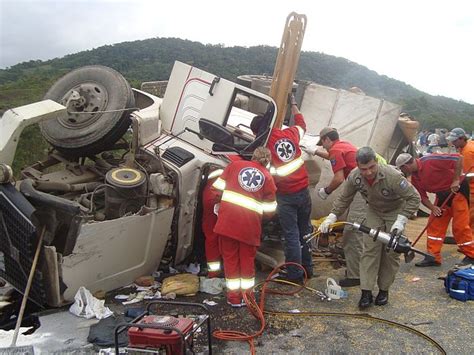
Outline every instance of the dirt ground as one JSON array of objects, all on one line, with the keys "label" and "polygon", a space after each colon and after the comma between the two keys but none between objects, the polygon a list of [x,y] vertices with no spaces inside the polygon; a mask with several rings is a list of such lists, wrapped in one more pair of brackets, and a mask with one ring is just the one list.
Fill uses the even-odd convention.
[{"label": "dirt ground", "polygon": [[[388,324],[382,320],[393,321],[417,330],[437,341],[448,354],[474,354],[474,348],[471,334],[474,327],[474,302],[461,302],[450,298],[444,291],[442,278],[452,266],[463,258],[455,245],[443,245],[443,262],[442,267],[420,268],[413,266],[420,257],[408,264],[402,263],[394,284],[390,290],[389,304],[383,307],[373,306],[362,314],[356,306],[361,293],[358,287],[347,288],[349,298],[327,301],[322,299],[312,291],[304,290],[293,296],[267,295],[265,310],[273,314],[265,314],[266,326],[262,335],[254,340],[257,354],[313,354],[408,353],[435,354],[440,352],[428,339],[401,327]],[[253,334],[260,328],[260,324],[246,308],[234,309],[227,305],[224,294],[215,296],[199,293],[191,297],[178,297],[176,301],[203,303],[203,299],[214,300],[218,305],[209,306],[212,322],[212,329],[234,330]],[[82,319],[68,314],[66,307],[62,312],[66,315],[64,324],[77,328],[77,335],[65,330],[65,341],[58,338],[57,342],[66,346],[68,353],[78,354],[99,352],[100,348],[93,348],[85,341],[89,325],[84,323],[70,324],[72,318]],[[308,287],[324,291],[328,276],[338,280],[344,276],[344,268],[337,268],[337,262],[317,262],[314,270],[317,275],[308,282]],[[212,340],[214,354],[249,354],[248,342]],[[426,217],[408,222],[407,234],[412,242],[426,224]],[[206,333],[204,329],[195,336],[195,352],[205,354],[209,352]],[[107,294],[107,305],[119,316],[127,309],[121,304],[112,300],[115,293],[126,293],[125,289]],[[187,311],[183,306],[175,309],[166,307],[163,314],[182,314]],[[426,236],[417,243],[418,249],[425,250]],[[79,331],[84,332],[82,345],[72,346],[81,342],[70,337],[79,337]],[[258,279],[262,280],[269,274],[268,270],[258,272]],[[127,308],[144,308],[142,301]],[[272,312],[300,312],[291,314],[276,314]],[[317,315],[303,315],[310,312],[324,313]],[[271,285],[280,289],[287,286]],[[346,313],[337,315],[326,313]]]},{"label": "dirt ground", "polygon": [[[333,312],[348,313],[353,315],[332,315],[304,316],[296,314],[292,315],[265,315],[266,327],[262,335],[255,340],[257,353],[270,353],[274,354],[327,353],[355,354],[360,353],[439,353],[438,349],[426,339],[401,328],[365,317],[357,317],[362,314],[356,307],[361,293],[358,287],[345,289],[349,292],[348,298],[339,300],[325,301],[312,292],[305,290],[294,296],[284,296],[268,295],[265,311],[284,312]],[[368,309],[366,314],[412,327],[437,341],[448,354],[473,354],[474,348],[470,335],[474,325],[474,302],[463,303],[450,298],[444,291],[442,278],[454,264],[462,259],[463,255],[458,253],[455,245],[443,245],[444,261],[442,267],[420,268],[413,266],[419,257],[409,264],[402,263],[394,284],[390,290],[389,304],[382,307],[374,306]],[[246,308],[232,309],[226,304],[224,295],[213,296],[199,293],[192,297],[179,297],[180,301],[197,302],[201,303],[204,299],[211,299],[219,304],[210,307],[213,329],[236,330],[254,334],[261,326]],[[343,277],[343,268],[337,269],[330,262],[320,262],[315,267],[316,276],[308,282],[308,286],[321,291],[325,289],[326,280],[329,276],[337,280]],[[213,340],[213,352],[220,354],[237,354],[248,353],[249,347],[247,342]],[[413,241],[428,221],[425,217],[410,222],[407,228],[408,237]],[[196,352],[207,353],[205,331],[197,336]],[[423,237],[416,246],[425,251],[426,237]],[[258,276],[261,281],[268,273],[259,272]],[[280,288],[285,286],[275,285]]]}]

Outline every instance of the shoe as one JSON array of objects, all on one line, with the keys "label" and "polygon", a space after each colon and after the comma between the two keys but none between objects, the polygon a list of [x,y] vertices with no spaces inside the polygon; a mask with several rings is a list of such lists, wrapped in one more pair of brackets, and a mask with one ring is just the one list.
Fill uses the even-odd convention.
[{"label": "shoe", "polygon": [[456,245],[457,244],[453,236],[446,236],[443,242],[443,244],[454,245]]},{"label": "shoe", "polygon": [[312,266],[308,267],[309,266],[304,266],[304,268],[306,272],[307,278],[308,280],[314,277],[313,267]]},{"label": "shoe", "polygon": [[425,257],[422,261],[415,263],[415,266],[420,267],[424,267],[439,266],[442,264],[431,258],[429,258]]},{"label": "shoe", "polygon": [[470,256],[465,256],[459,264],[460,265],[467,265],[471,264],[474,265],[474,258],[468,257]]},{"label": "shoe", "polygon": [[368,290],[362,290],[362,294],[360,299],[358,305],[360,309],[365,309],[369,307],[373,302],[373,298],[372,291]]},{"label": "shoe", "polygon": [[378,296],[377,294],[374,304],[375,302],[375,305],[380,306],[386,305],[388,302],[388,291],[379,290]]},{"label": "shoe", "polygon": [[339,281],[339,285],[342,287],[350,287],[359,286],[360,284],[360,279],[349,278],[345,278],[340,280]]},{"label": "shoe", "polygon": [[246,303],[242,300],[241,299],[240,303],[234,303],[228,300],[227,299],[227,304],[231,306],[233,308],[240,308],[246,306]]}]

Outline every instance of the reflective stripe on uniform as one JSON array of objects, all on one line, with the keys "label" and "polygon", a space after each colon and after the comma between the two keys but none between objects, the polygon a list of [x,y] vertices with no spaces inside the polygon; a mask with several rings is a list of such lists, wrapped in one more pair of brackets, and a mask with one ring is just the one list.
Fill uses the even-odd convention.
[{"label": "reflective stripe on uniform", "polygon": [[277,208],[277,202],[275,201],[271,202],[263,202],[262,204],[263,212],[266,213],[275,212]]},{"label": "reflective stripe on uniform", "polygon": [[255,284],[255,278],[241,278],[240,281],[241,285],[241,289],[243,289],[245,290],[250,288],[254,286]]},{"label": "reflective stripe on uniform", "polygon": [[432,240],[439,241],[443,241],[443,238],[437,237],[428,236],[427,238]]},{"label": "reflective stripe on uniform", "polygon": [[304,162],[301,156],[292,161],[276,168],[271,166],[270,171],[271,175],[275,175],[280,177],[284,177],[289,175],[300,168],[304,163]]},{"label": "reflective stripe on uniform", "polygon": [[208,174],[208,179],[212,179],[217,177],[221,175],[223,173],[223,169],[218,169],[216,170],[215,170]]},{"label": "reflective stripe on uniform", "polygon": [[222,196],[221,201],[225,201],[245,208],[253,211],[262,215],[263,211],[263,207],[261,203],[254,199],[249,197],[229,190],[225,190]]},{"label": "reflective stripe on uniform", "polygon": [[228,290],[236,290],[240,289],[240,279],[226,279],[226,286]]},{"label": "reflective stripe on uniform", "polygon": [[217,178],[215,182],[214,182],[212,186],[215,188],[219,190],[225,190],[226,186],[226,184],[224,180],[220,178]]},{"label": "reflective stripe on uniform", "polygon": [[457,244],[458,246],[462,246],[469,245],[474,243],[474,240],[471,241],[463,243]]},{"label": "reflective stripe on uniform", "polygon": [[220,271],[220,263],[219,261],[215,261],[213,262],[209,262],[207,263],[208,267],[208,270],[213,272],[218,271]]},{"label": "reflective stripe on uniform", "polygon": [[298,129],[300,140],[302,139],[305,133],[305,131],[302,127],[298,126],[295,127]]}]

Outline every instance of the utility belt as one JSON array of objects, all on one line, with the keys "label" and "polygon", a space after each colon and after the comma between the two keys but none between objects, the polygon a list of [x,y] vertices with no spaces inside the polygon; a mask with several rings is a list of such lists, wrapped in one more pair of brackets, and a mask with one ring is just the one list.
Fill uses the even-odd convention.
[{"label": "utility belt", "polygon": [[[470,199],[470,192],[469,183],[468,179],[464,179],[460,184],[460,188],[458,193],[460,193],[465,197],[469,205]],[[440,207],[449,196],[451,193],[450,189],[447,191],[438,192],[436,193],[437,201],[437,206]],[[451,207],[453,198],[454,198],[455,194],[452,194],[448,202],[447,201],[447,206]]]}]

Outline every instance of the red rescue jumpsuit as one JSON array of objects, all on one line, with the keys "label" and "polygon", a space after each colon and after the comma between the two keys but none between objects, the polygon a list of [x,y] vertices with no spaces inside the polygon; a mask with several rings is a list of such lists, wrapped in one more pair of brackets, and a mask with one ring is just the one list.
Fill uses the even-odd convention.
[{"label": "red rescue jumpsuit", "polygon": [[242,299],[242,292],[254,286],[255,282],[255,274],[254,261],[257,249],[260,244],[262,218],[265,213],[272,214],[276,209],[275,193],[276,187],[270,174],[262,165],[254,161],[235,161],[228,165],[220,177],[214,182],[213,187],[221,191],[222,193],[217,222],[214,230],[219,236],[219,243],[223,259],[227,290],[227,302],[235,307],[241,305]]},{"label": "red rescue jumpsuit", "polygon": [[218,177],[222,174],[223,170],[219,169],[209,173],[207,182],[203,190],[202,197],[203,208],[202,225],[203,232],[205,236],[205,251],[208,269],[208,277],[210,278],[217,277],[221,269],[221,255],[218,240],[218,235],[214,232],[214,228],[217,221],[217,216],[214,211],[215,204],[219,202],[220,195],[219,192],[212,188],[212,185]]},{"label": "red rescue jumpsuit", "polygon": [[[462,193],[458,193],[453,196],[452,202],[445,205],[442,216],[438,217],[430,216],[430,223],[427,229],[427,248],[428,252],[434,255],[437,262],[441,263],[442,259],[440,254],[443,243],[450,220],[453,219],[452,228],[454,238],[461,252],[468,257],[474,258],[474,242],[470,225],[470,220],[468,200]],[[459,155],[453,154],[432,154],[416,160],[418,166],[418,170],[412,174],[412,183],[421,195],[422,200],[427,199],[427,192],[437,193],[444,192],[449,195],[449,192]],[[436,198],[435,205],[438,205],[438,198]]]}]

